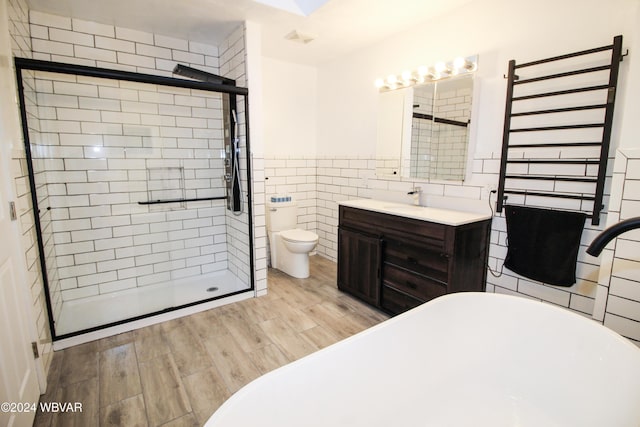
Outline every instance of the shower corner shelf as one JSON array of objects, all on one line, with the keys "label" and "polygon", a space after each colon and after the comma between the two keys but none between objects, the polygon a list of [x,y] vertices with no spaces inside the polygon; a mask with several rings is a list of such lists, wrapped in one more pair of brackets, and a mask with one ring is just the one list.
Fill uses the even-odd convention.
[{"label": "shower corner shelf", "polygon": [[[509,66],[501,161],[498,191],[497,212],[501,212],[509,195],[514,195],[523,205],[533,205],[530,200],[547,200],[546,206],[542,203],[535,203],[536,207],[549,207],[549,199],[563,199],[576,208],[565,208],[587,213],[593,225],[599,225],[603,198],[620,61],[627,55],[622,53],[622,36],[618,35],[609,45],[516,65],[515,60],[509,61]],[[531,117],[554,117],[564,119],[543,126],[536,123],[515,127],[511,120],[524,121]],[[551,63],[557,67],[553,71],[522,78],[515,71],[529,67],[532,71]],[[600,74],[608,71],[607,82],[599,84],[590,83],[576,86],[573,76],[581,76],[594,79]],[[536,149],[561,149],[563,154],[553,158],[542,157]],[[560,82],[550,89],[522,89],[543,81]],[[601,129],[601,136],[593,138],[584,138],[580,132]],[[611,51],[610,59],[604,66],[601,52]],[[600,62],[595,66],[583,66],[579,61]],[[602,120],[594,120],[593,116],[596,111],[602,111]],[[590,149],[599,155],[585,156],[584,149]],[[521,150],[518,157],[510,156],[511,150]],[[577,69],[571,67],[571,61],[578,62]],[[567,189],[574,184],[573,191]]]}]

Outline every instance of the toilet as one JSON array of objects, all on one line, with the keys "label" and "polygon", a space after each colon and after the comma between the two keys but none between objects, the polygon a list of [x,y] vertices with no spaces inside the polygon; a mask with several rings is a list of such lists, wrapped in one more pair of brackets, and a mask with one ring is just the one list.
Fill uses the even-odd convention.
[{"label": "toilet", "polygon": [[297,228],[297,204],[293,201],[280,201],[276,202],[268,202],[266,223],[270,246],[271,266],[295,278],[309,278],[309,253],[316,247],[318,240],[318,234]]}]

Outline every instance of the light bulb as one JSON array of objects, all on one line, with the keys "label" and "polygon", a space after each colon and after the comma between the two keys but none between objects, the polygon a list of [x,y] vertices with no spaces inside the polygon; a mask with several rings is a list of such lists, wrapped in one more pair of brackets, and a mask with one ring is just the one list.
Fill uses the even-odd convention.
[{"label": "light bulb", "polygon": [[379,78],[375,80],[375,85],[378,89],[387,90],[394,90],[399,88],[411,86],[415,84],[424,83],[428,81],[433,81],[469,72],[475,71],[477,67],[476,57],[458,57],[449,62],[439,61],[433,66],[429,67],[422,65],[413,70],[405,70],[400,74],[391,74],[384,78]]},{"label": "light bulb", "polygon": [[437,80],[441,78],[442,77],[440,72],[437,71],[437,66],[435,67],[430,67],[429,72],[429,73],[431,80]]},{"label": "light bulb", "polygon": [[464,68],[466,68],[467,62],[463,57],[458,57],[453,61],[453,65],[456,70],[461,70]]}]

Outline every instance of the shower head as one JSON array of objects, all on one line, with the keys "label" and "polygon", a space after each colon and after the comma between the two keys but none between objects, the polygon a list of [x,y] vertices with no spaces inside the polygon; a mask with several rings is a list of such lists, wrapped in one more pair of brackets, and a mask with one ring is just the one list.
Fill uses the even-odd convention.
[{"label": "shower head", "polygon": [[197,69],[180,64],[177,64],[173,70],[173,74],[174,74],[186,77],[205,82],[217,84],[224,84],[235,85],[235,80],[224,77],[211,73]]}]

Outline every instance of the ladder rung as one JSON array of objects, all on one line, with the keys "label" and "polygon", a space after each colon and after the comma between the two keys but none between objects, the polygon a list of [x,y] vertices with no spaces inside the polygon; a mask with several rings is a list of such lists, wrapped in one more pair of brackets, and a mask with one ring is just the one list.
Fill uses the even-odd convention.
[{"label": "ladder rung", "polygon": [[516,69],[525,67],[532,66],[555,61],[559,60],[568,59],[574,57],[586,55],[613,49],[614,45],[607,45],[601,47],[585,50],[544,59],[521,64],[515,66]]},{"label": "ladder rung", "polygon": [[581,165],[598,164],[600,163],[600,160],[573,160],[551,159],[507,159],[506,162],[513,164],[577,164]]},{"label": "ladder rung", "polygon": [[593,183],[597,183],[597,178],[585,177],[570,177],[564,176],[560,177],[556,176],[546,176],[524,175],[506,175],[505,178],[510,179],[536,180],[547,181],[577,182]]},{"label": "ladder rung", "polygon": [[510,129],[509,132],[522,132],[539,131],[562,130],[576,129],[593,128],[603,127],[606,125],[603,123],[592,123],[588,124],[569,125],[555,126],[536,127],[528,128],[524,128]]},{"label": "ladder rung", "polygon": [[609,89],[609,85],[598,85],[594,86],[557,91],[528,95],[516,97],[512,97],[512,101],[517,101],[537,98],[544,97],[557,96],[584,92],[600,90]]},{"label": "ladder rung", "polygon": [[560,78],[575,75],[584,74],[611,69],[611,65],[604,65],[606,66],[601,66],[571,71],[549,75],[541,76],[522,80],[514,81],[514,85],[518,85],[557,78]]},{"label": "ladder rung", "polygon": [[528,196],[535,196],[555,198],[559,198],[579,200],[583,200],[594,201],[596,197],[592,196],[588,196],[569,194],[550,193],[544,192],[535,192],[516,190],[509,190],[505,189],[503,194],[514,194]]},{"label": "ladder rung", "polygon": [[603,142],[574,142],[570,143],[553,143],[531,144],[517,144],[509,145],[508,148],[543,148],[566,147],[578,147],[597,146],[601,146]]},{"label": "ladder rung", "polygon": [[512,113],[510,117],[516,117],[533,115],[558,113],[598,109],[606,108],[608,106],[605,104],[596,104],[592,105],[580,106],[575,107],[571,107],[552,109],[531,111],[516,113]]}]

